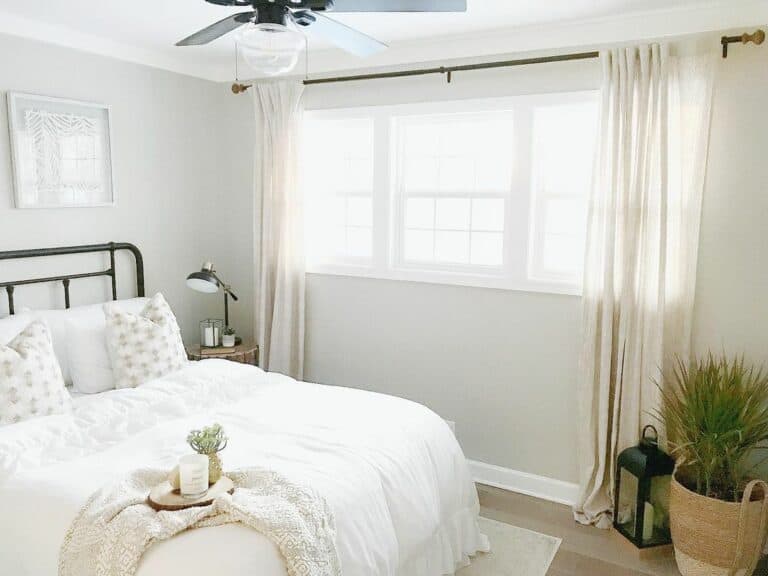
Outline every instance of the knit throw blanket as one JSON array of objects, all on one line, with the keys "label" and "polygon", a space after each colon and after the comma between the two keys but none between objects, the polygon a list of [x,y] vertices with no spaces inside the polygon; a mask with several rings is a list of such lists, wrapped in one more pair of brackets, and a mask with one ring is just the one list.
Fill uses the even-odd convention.
[{"label": "knit throw blanket", "polygon": [[143,554],[151,546],[188,529],[237,523],[251,527],[275,543],[284,557],[289,576],[341,576],[341,570],[335,543],[335,527],[332,514],[324,499],[274,472],[256,469],[249,469],[227,474],[235,484],[234,495],[226,494],[208,506],[170,512],[157,512],[145,503],[149,490],[166,479],[167,471],[139,470],[116,484],[101,489],[90,498],[67,532],[60,552],[59,576],[134,576]]}]

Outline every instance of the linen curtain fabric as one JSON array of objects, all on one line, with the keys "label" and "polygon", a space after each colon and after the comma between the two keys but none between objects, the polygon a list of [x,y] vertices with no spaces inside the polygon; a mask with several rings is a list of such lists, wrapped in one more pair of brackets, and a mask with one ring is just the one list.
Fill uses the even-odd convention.
[{"label": "linen curtain fabric", "polygon": [[580,496],[573,510],[577,521],[607,529],[611,525],[617,453],[638,442],[643,424],[659,425],[651,415],[661,399],[656,383],[676,355],[685,360],[689,358],[701,206],[708,142],[714,59],[711,54],[673,58],[666,46],[654,44],[601,52],[603,78],[600,138],[589,215],[583,289],[583,337],[579,371],[580,463]]},{"label": "linen curtain fabric", "polygon": [[303,205],[298,164],[303,107],[303,84],[296,82],[254,84],[253,94],[256,123],[255,169],[256,220],[255,225],[257,245],[255,251],[257,255],[255,284],[256,288],[255,326],[260,349],[261,364],[264,369],[285,374],[298,379],[303,378],[305,314],[305,271],[303,225]]}]

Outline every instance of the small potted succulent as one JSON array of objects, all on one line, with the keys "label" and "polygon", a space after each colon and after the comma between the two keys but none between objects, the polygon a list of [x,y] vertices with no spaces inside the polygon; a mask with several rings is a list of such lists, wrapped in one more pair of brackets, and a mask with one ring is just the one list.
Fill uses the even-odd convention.
[{"label": "small potted succulent", "polygon": [[666,428],[671,455],[676,459],[676,471],[671,484],[670,505],[671,532],[678,566],[683,576],[751,574],[765,546],[768,526],[768,484],[761,480],[758,452],[768,449],[768,377],[760,370],[745,364],[743,358],[716,357],[711,354],[688,365],[679,360],[673,374],[660,387],[663,400],[659,415]]},{"label": "small potted succulent", "polygon": [[223,347],[234,347],[236,342],[236,334],[235,330],[231,327],[227,326],[223,331],[222,344]]},{"label": "small potted succulent", "polygon": [[209,459],[209,484],[213,485],[222,477],[222,461],[219,454],[227,445],[228,439],[220,424],[217,423],[199,430],[192,430],[187,437],[187,441],[194,451],[200,454],[207,455]]}]

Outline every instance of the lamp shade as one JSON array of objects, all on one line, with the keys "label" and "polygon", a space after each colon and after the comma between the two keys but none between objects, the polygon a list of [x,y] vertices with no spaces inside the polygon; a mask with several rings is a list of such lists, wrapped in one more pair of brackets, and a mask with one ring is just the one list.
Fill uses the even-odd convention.
[{"label": "lamp shade", "polygon": [[214,274],[204,269],[200,271],[190,274],[187,278],[187,286],[196,291],[210,294],[218,292],[220,286],[220,282]]}]

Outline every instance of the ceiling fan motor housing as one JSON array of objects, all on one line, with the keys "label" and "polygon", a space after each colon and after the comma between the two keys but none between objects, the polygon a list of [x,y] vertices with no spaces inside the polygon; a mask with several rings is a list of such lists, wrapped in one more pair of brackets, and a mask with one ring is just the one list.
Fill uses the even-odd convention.
[{"label": "ceiling fan motor housing", "polygon": [[255,22],[259,24],[271,24],[286,25],[288,14],[288,7],[282,4],[276,3],[255,2],[254,7],[257,13]]}]

